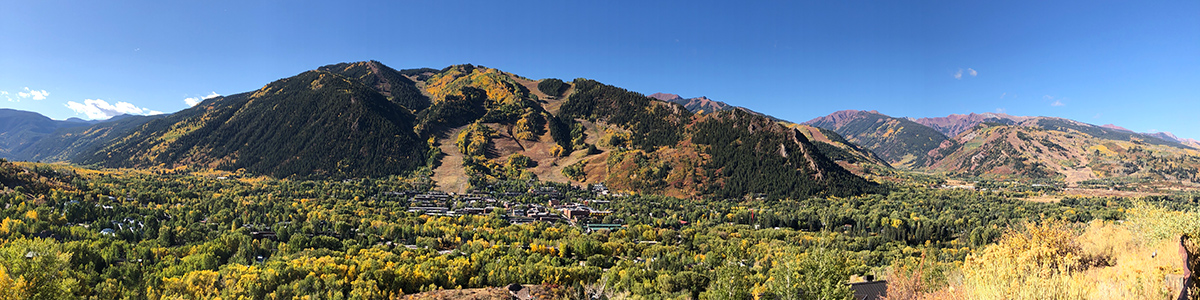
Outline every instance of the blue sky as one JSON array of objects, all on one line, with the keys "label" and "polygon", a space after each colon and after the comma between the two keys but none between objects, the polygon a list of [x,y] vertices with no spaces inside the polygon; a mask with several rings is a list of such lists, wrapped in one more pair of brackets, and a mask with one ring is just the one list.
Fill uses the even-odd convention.
[{"label": "blue sky", "polygon": [[327,64],[374,59],[398,69],[470,63],[497,68],[531,78],[590,78],[643,93],[667,92],[689,97],[705,96],[794,121],[803,121],[844,109],[876,110],[894,116],[924,117],[1002,111],[1010,114],[1065,117],[1095,124],[1113,123],[1137,131],[1170,131],[1182,137],[1200,138],[1200,4],[1196,1],[1010,1],[756,1],[751,5],[719,1],[419,1],[301,3],[262,1],[3,1],[0,9],[0,107],[37,111],[53,118],[103,118],[116,112],[169,113],[189,107],[184,99],[252,91],[272,81]]}]

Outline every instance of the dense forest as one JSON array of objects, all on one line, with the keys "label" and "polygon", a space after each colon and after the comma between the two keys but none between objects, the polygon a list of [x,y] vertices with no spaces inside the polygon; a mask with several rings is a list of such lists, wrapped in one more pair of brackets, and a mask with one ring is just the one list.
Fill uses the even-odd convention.
[{"label": "dense forest", "polygon": [[[516,209],[548,201],[550,196],[511,192],[549,188],[561,190],[565,200],[605,199],[594,204],[613,213],[589,222],[622,224],[615,230],[589,231],[580,223],[554,222],[510,223],[503,208],[481,215],[433,216],[407,211],[413,200],[408,194],[430,190],[428,180],[396,176],[344,181],[281,180],[250,174],[193,169],[95,170],[67,166],[0,161],[1,209],[0,284],[19,298],[239,298],[270,299],[300,297],[379,299],[429,290],[497,286],[513,283],[553,285],[588,290],[603,286],[602,296],[635,295],[646,297],[722,299],[781,298],[820,289],[823,299],[848,297],[845,281],[853,275],[881,274],[889,266],[919,258],[951,263],[964,260],[1018,223],[1047,221],[1080,222],[1123,219],[1136,202],[1123,198],[1073,198],[1056,203],[1038,203],[1016,199],[1021,193],[929,189],[916,185],[893,185],[890,194],[777,200],[739,199],[705,201],[646,195],[600,196],[589,189],[525,180],[498,182],[489,193]],[[1169,208],[1194,207],[1200,196],[1176,196],[1142,199]],[[458,209],[479,205],[456,201],[445,205]]]}]

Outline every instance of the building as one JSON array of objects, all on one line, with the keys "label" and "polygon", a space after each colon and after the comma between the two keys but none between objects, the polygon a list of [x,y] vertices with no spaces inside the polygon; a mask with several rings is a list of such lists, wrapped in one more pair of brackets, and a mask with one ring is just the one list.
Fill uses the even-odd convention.
[{"label": "building", "polygon": [[585,227],[588,233],[589,233],[601,230],[614,230],[622,227],[622,224],[602,224],[596,223],[598,224],[585,224]]},{"label": "building", "polygon": [[865,282],[852,283],[848,284],[853,294],[853,298],[857,300],[873,300],[884,299],[887,295],[887,280],[874,281],[872,276],[868,275]]}]

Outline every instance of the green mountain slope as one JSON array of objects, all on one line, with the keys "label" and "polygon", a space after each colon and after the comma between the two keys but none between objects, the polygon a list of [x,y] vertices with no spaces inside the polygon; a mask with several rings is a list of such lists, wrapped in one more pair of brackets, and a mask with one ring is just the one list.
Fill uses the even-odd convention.
[{"label": "green mountain slope", "polygon": [[710,195],[725,198],[754,194],[781,197],[803,198],[818,194],[847,195],[873,191],[878,187],[852,174],[830,160],[800,132],[782,125],[765,116],[734,109],[695,115],[679,104],[660,101],[619,88],[584,79],[578,79],[574,81],[575,91],[562,106],[561,116],[618,125],[625,132],[606,132],[606,137],[614,137],[626,132],[631,138],[623,143],[608,141],[609,145],[618,144],[605,160],[605,181],[610,188],[649,189],[664,189],[681,191],[682,196]]},{"label": "green mountain slope", "polygon": [[80,157],[93,154],[103,147],[125,137],[148,122],[165,117],[165,115],[145,116],[127,116],[116,117],[87,126],[64,128],[57,131],[19,149],[14,153],[14,157],[29,161],[70,162]]},{"label": "green mountain slope", "polygon": [[[396,103],[408,109],[414,113],[425,109],[430,106],[431,102],[416,85],[415,81],[404,75],[405,71],[398,71],[376,61],[368,61],[366,62],[344,63],[324,66],[317,69],[319,71],[326,71],[344,76],[358,83],[371,88]],[[405,70],[416,75],[425,70]]]},{"label": "green mountain slope", "polygon": [[0,109],[0,157],[12,159],[26,159],[30,157],[24,155],[24,150],[31,145],[63,128],[85,127],[91,124],[87,122],[77,121],[65,121],[53,120],[38,113],[8,109]]},{"label": "green mountain slope", "polygon": [[281,177],[331,176],[335,177],[376,176],[407,173],[425,164],[428,145],[420,140],[413,131],[414,118],[409,110],[391,101],[379,92],[343,76],[323,71],[311,71],[274,82],[254,92],[216,98],[167,117],[150,121],[127,136],[91,154],[76,158],[76,162],[114,167],[139,167],[193,165],[230,170],[245,169],[250,172]]},{"label": "green mountain slope", "polygon": [[802,124],[833,130],[848,140],[877,154],[894,166],[913,168],[925,167],[934,163],[944,153],[940,151],[953,150],[955,142],[934,129],[903,118],[895,118],[872,111],[845,110],[808,121]]},{"label": "green mountain slope", "polygon": [[786,127],[793,128],[804,134],[806,138],[819,148],[821,152],[830,158],[843,164],[843,167],[849,167],[856,170],[867,165],[891,168],[889,163],[874,153],[848,141],[838,133],[827,129],[793,123],[747,109],[704,97],[692,98],[683,98],[676,94],[656,93],[648,97],[668,102],[682,105],[691,112],[701,114],[733,110],[737,110],[752,114],[766,117]]}]

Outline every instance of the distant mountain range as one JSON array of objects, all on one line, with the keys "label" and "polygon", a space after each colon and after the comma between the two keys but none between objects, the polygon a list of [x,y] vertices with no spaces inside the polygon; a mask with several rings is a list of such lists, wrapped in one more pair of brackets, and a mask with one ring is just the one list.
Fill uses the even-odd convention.
[{"label": "distant mountain range", "polygon": [[851,141],[879,154],[893,165],[906,168],[945,172],[961,176],[1015,176],[1056,179],[1073,182],[1112,177],[1138,177],[1195,182],[1200,164],[1200,153],[1194,142],[1177,138],[1167,133],[1138,133],[1113,125],[1099,126],[1062,118],[1014,116],[994,113],[959,115],[935,118],[895,118],[872,111],[847,110],[810,120],[807,124],[836,131]]},{"label": "distant mountain range", "polygon": [[[474,186],[502,180],[538,179],[606,184],[610,189],[657,193],[681,197],[739,197],[752,194],[780,197],[803,198],[815,195],[852,195],[879,190],[878,186],[844,169],[845,160],[870,160],[874,156],[829,131],[812,128],[795,129],[763,115],[741,110],[715,110],[697,115],[683,106],[586,79],[565,82],[555,79],[533,80],[483,66],[458,65],[440,69],[396,70],[374,61],[328,65],[267,84],[257,90],[205,100],[195,106],[169,115],[129,117],[92,124],[50,120],[34,113],[11,111],[0,130],[0,156],[18,160],[64,161],[103,167],[166,168],[191,167],[295,178],[346,178],[397,175],[428,177],[444,189],[463,192]],[[718,102],[697,101],[704,107]],[[807,134],[818,136],[815,143]]]},{"label": "distant mountain range", "polygon": [[1054,117],[1025,117],[991,113],[915,119],[893,117],[874,111],[845,110],[798,124],[704,97],[686,98],[661,92],[647,96],[591,80],[530,79],[495,69],[473,65],[397,70],[374,61],[327,65],[264,85],[261,89],[206,100],[193,107],[169,115],[121,117],[103,121],[53,120],[32,112],[0,109],[0,157],[18,160],[62,161],[102,167],[215,169],[292,178],[347,178],[397,175],[427,177],[446,190],[465,192],[473,186],[504,180],[536,179],[580,183],[605,183],[610,189],[656,193],[680,197],[740,197],[751,194],[798,198],[820,195],[849,195],[880,190],[878,186],[859,177],[873,169],[905,168],[963,176],[1015,176],[1076,182],[1108,177],[1143,177],[1196,182],[1200,159],[1197,141],[1177,138],[1169,133],[1137,133],[1112,125],[1100,126]]}]

